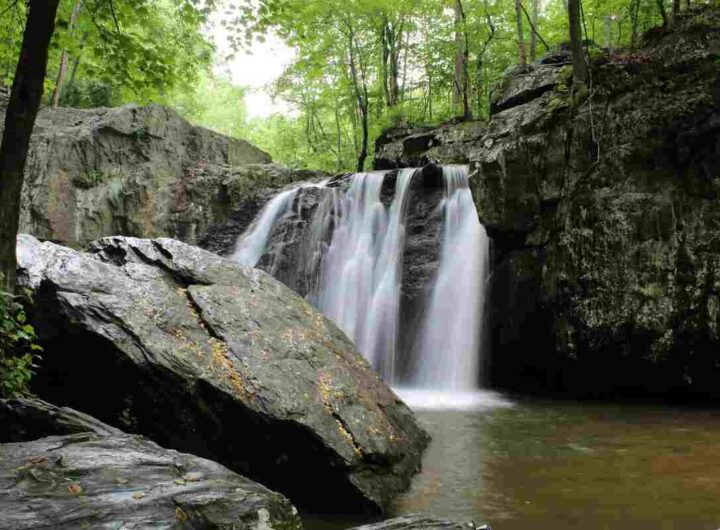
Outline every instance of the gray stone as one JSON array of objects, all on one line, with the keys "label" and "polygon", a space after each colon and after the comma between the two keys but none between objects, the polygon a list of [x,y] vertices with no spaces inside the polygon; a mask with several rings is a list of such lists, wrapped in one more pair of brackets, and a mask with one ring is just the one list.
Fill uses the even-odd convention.
[{"label": "gray stone", "polygon": [[67,407],[59,407],[37,398],[20,398],[16,399],[0,400],[0,422],[3,426],[0,436],[0,443],[29,441],[48,436],[74,434],[91,432],[100,435],[116,435],[121,434],[120,430],[103,423],[92,417]]},{"label": "gray stone", "polygon": [[276,190],[291,182],[311,176],[311,172],[293,171],[272,165],[268,155],[245,141],[228,137],[189,123],[172,110],[159,105],[143,107],[127,105],[122,107],[86,110],[43,108],[38,115],[26,168],[20,221],[21,231],[79,249],[97,238],[113,235],[148,237],[171,237],[195,244],[211,225],[225,222],[231,215],[235,218],[252,217],[262,203],[262,190]]},{"label": "gray stone", "polygon": [[30,442],[5,444],[0,445],[0,528],[9,530],[54,529],[62,530],[131,528],[219,530],[300,530],[302,526],[296,510],[286,498],[232,472],[219,464],[197,457],[162,448],[140,437],[118,434],[107,436],[86,433],[66,436],[53,436]]},{"label": "gray stone", "polygon": [[[216,460],[242,474],[287,494],[295,503],[318,510],[376,510],[388,506],[394,495],[408,486],[411,475],[417,471],[428,439],[409,410],[384,384],[336,327],[289,289],[260,270],[243,268],[218,256],[171,239],[146,240],[118,237],[99,240],[87,255],[24,235],[18,239],[21,285],[34,291],[35,308],[32,320],[46,349],[33,389],[45,399],[83,411],[126,431],[145,435],[162,445]],[[313,476],[313,488],[307,486],[308,477]]]},{"label": "gray stone", "polygon": [[349,530],[492,530],[488,525],[477,526],[474,522],[470,521],[462,523],[440,518],[429,514],[411,514],[371,524],[356,527]]}]

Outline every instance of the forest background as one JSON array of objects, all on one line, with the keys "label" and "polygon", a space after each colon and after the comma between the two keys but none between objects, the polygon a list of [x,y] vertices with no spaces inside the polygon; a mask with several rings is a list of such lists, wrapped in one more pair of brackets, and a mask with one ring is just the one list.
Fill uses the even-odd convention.
[{"label": "forest background", "polygon": [[[228,135],[247,139],[272,154],[277,162],[296,167],[343,171],[366,168],[373,155],[373,141],[385,128],[402,123],[436,123],[451,119],[487,118],[492,89],[508,68],[535,60],[568,41],[568,2],[564,0],[271,0],[194,2],[187,0],[61,0],[56,29],[51,44],[43,104],[85,108],[154,102],[169,105],[191,121]],[[582,30],[592,56],[593,50],[635,45],[647,29],[671,23],[673,10],[684,8],[675,0],[583,0],[582,5]],[[233,83],[225,67],[233,54],[243,54],[269,37],[281,39],[292,51],[292,57],[281,76],[266,89],[288,110],[268,116],[249,117],[246,101],[247,88]],[[23,1],[11,1],[0,12],[0,74],[2,83],[9,86],[16,67],[27,10]],[[210,13],[228,41],[223,47],[212,45]]]}]

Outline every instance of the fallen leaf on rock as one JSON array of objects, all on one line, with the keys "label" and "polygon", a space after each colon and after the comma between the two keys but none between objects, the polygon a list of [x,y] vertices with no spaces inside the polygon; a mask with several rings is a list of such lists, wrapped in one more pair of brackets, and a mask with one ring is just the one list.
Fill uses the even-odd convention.
[{"label": "fallen leaf on rock", "polygon": [[80,485],[76,484],[69,484],[67,488],[68,492],[72,494],[79,494],[83,492],[83,488]]},{"label": "fallen leaf on rock", "polygon": [[140,492],[133,494],[132,498],[136,500],[139,500],[145,497],[147,495],[144,493]]},{"label": "fallen leaf on rock", "polygon": [[181,522],[183,522],[187,521],[188,517],[186,513],[180,507],[176,507],[176,515],[177,519]]}]

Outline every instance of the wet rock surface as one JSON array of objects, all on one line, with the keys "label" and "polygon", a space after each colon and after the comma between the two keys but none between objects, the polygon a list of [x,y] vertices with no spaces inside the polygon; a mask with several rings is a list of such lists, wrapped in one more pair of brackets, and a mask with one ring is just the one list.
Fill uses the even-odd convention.
[{"label": "wet rock surface", "polygon": [[[380,165],[432,158],[434,153],[460,151],[442,162],[469,163],[474,197],[481,219],[492,239],[494,252],[490,326],[492,354],[491,379],[494,384],[516,390],[601,397],[658,395],[686,399],[717,399],[720,395],[716,382],[720,376],[717,351],[720,346],[720,221],[718,205],[720,145],[720,67],[715,59],[720,51],[720,10],[694,9],[679,15],[674,28],[648,32],[638,49],[595,53],[592,87],[574,86],[566,54],[512,72],[493,93],[494,114],[488,124],[447,124],[433,130],[387,132],[391,142],[379,147]],[[448,130],[474,131],[461,142],[437,142]],[[418,136],[435,138],[426,148],[405,150]]]},{"label": "wet rock surface", "polygon": [[[290,290],[258,269],[245,269],[211,253],[171,240],[144,240],[116,237],[94,242],[88,255],[23,235],[18,239],[21,285],[32,290],[36,304],[31,318],[47,351],[33,387],[42,398],[83,411],[125,431],[142,434],[164,446],[210,458],[289,496],[294,503],[321,513],[328,510],[374,511],[387,506],[417,470],[428,439],[408,408],[381,382],[345,336],[331,323]],[[307,477],[312,475],[314,487],[308,488]]]},{"label": "wet rock surface", "polygon": [[352,530],[492,530],[488,525],[477,525],[471,521],[460,523],[440,518],[427,514],[411,514],[375,523],[361,526],[351,529]]},{"label": "wet rock surface", "polygon": [[52,529],[73,530],[84,528],[166,528],[208,530],[299,530],[302,526],[296,510],[286,498],[232,472],[219,464],[194,456],[162,448],[140,437],[121,434],[102,436],[91,433],[63,436],[52,436],[29,442],[0,444],[0,529]]},{"label": "wet rock surface", "polygon": [[53,435],[63,435],[83,433],[94,433],[100,435],[118,435],[123,433],[119,430],[103,423],[88,415],[66,407],[59,407],[37,398],[20,398],[14,399],[0,400],[0,422],[3,426],[0,436],[0,443],[31,441],[40,438]]}]

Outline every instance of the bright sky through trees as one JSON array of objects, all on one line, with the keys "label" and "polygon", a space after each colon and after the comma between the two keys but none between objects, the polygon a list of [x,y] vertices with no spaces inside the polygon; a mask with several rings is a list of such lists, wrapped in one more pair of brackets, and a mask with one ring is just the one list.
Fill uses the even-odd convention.
[{"label": "bright sky through trees", "polygon": [[230,59],[226,58],[232,53],[228,39],[228,29],[220,24],[224,16],[223,8],[212,15],[209,22],[203,32],[217,49],[214,70],[217,75],[228,77],[233,84],[248,88],[245,97],[248,118],[266,118],[275,113],[287,114],[296,111],[288,102],[278,98],[273,98],[273,89],[272,84],[278,80],[285,70],[294,60],[296,53],[274,34],[268,34],[264,42],[255,41],[248,47],[247,52],[238,52]]}]

